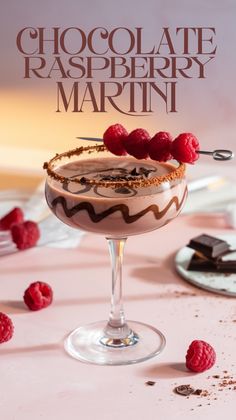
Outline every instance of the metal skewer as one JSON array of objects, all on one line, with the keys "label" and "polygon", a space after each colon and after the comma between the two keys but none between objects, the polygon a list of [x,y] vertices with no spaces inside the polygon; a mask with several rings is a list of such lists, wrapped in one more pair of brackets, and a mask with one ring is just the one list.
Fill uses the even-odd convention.
[{"label": "metal skewer", "polygon": [[224,149],[216,149],[218,150],[210,151],[196,151],[200,154],[208,155],[212,156],[214,160],[221,161],[231,160],[234,156],[234,154],[232,151]]},{"label": "metal skewer", "polygon": [[[205,151],[199,150],[196,152],[200,154],[212,156],[214,160],[221,161],[225,161],[230,160],[234,158],[234,154],[232,151],[224,149],[217,149],[213,151]],[[100,138],[86,137],[75,137],[82,140],[86,140],[93,141],[101,142],[104,140]]]}]

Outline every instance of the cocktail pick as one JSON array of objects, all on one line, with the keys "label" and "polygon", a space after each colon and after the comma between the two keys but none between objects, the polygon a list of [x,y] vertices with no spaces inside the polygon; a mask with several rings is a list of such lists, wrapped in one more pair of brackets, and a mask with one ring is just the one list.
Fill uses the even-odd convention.
[{"label": "cocktail pick", "polygon": [[[207,151],[199,150],[196,152],[200,154],[212,156],[214,160],[220,161],[224,161],[231,160],[233,157],[234,159],[234,154],[231,150],[221,149],[217,149],[213,151]],[[101,142],[104,140],[100,138],[86,137],[76,137],[77,139],[93,141]]]},{"label": "cocktail pick", "polygon": [[232,151],[224,149],[216,149],[218,150],[210,151],[202,151],[198,150],[197,152],[200,154],[208,155],[213,157],[214,160],[221,161],[231,160],[234,156],[234,154]]}]

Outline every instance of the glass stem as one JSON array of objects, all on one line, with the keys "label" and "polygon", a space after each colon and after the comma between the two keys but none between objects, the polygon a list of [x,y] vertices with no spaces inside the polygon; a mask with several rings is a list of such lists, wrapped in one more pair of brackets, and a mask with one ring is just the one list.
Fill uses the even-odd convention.
[{"label": "glass stem", "polygon": [[104,336],[101,338],[100,343],[106,346],[116,348],[126,347],[135,345],[139,341],[139,337],[135,332],[131,330],[126,322],[124,312],[122,300],[122,268],[124,248],[126,240],[126,238],[107,238],[109,249],[112,268],[112,284],[111,307],[109,318],[108,322],[104,330]]},{"label": "glass stem", "polygon": [[126,238],[119,239],[107,238],[112,268],[112,287],[111,304],[111,308],[109,318],[109,324],[111,327],[120,328],[125,325],[125,318],[122,299],[122,265],[123,261],[124,247],[126,242]]}]

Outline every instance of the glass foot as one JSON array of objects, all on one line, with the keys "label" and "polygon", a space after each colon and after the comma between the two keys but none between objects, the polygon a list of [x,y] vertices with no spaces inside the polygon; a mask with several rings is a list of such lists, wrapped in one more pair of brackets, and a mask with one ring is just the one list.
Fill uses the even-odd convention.
[{"label": "glass foot", "polygon": [[106,335],[107,327],[107,321],[100,321],[84,326],[79,327],[68,336],[65,342],[65,350],[73,357],[81,361],[101,365],[122,365],[138,363],[149,359],[157,355],[164,349],[166,341],[162,333],[153,327],[139,322],[128,321],[129,333],[126,337],[112,337]]}]

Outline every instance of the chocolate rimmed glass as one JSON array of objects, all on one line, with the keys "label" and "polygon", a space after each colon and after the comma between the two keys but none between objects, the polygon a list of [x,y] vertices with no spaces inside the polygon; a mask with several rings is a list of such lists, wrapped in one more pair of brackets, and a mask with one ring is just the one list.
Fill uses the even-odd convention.
[{"label": "chocolate rimmed glass", "polygon": [[178,215],[184,204],[187,194],[187,188],[185,178],[185,165],[180,163],[176,165],[168,163],[162,163],[150,160],[138,160],[130,156],[115,156],[108,152],[104,145],[97,145],[78,148],[58,155],[43,165],[48,174],[45,191],[47,203],[54,214],[63,222],[75,228],[104,235],[107,240],[110,254],[112,269],[112,283],[111,308],[108,321],[102,321],[79,327],[68,336],[65,342],[65,349],[71,356],[82,361],[104,365],[117,365],[137,363],[149,359],[162,351],[165,345],[165,338],[161,332],[154,327],[138,322],[126,321],[122,301],[122,267],[124,247],[128,236],[145,233],[159,228],[167,224]]}]

